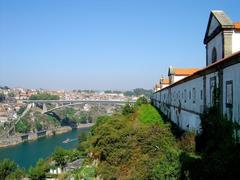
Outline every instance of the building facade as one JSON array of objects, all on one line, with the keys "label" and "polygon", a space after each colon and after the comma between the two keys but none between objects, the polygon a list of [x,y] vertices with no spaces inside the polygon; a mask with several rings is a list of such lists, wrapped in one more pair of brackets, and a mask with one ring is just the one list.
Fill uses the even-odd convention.
[{"label": "building facade", "polygon": [[[180,127],[185,130],[194,130],[198,132],[200,131],[200,116],[204,111],[206,109],[214,105],[215,97],[213,92],[217,89],[219,93],[218,101],[219,107],[222,113],[227,116],[230,120],[235,121],[240,123],[240,97],[239,99],[240,91],[240,23],[233,23],[231,19],[222,11],[211,11],[204,40],[204,43],[206,47],[206,67],[202,69],[178,69],[170,67],[168,73],[169,81],[169,85],[156,91],[151,98],[153,104],[156,107],[170,119]],[[176,76],[180,71],[183,76]]]}]

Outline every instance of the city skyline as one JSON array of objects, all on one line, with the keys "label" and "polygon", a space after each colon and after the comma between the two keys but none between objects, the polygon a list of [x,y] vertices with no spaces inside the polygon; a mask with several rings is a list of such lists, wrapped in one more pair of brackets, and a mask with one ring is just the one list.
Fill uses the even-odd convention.
[{"label": "city skyline", "polygon": [[203,42],[206,26],[206,21],[211,9],[222,9],[235,21],[240,19],[235,1],[214,2],[210,1],[199,2],[185,1],[170,1],[166,2],[152,1],[123,1],[119,2],[103,1],[91,1],[86,2],[80,1],[43,1],[39,2],[25,1],[8,1],[0,0],[0,85],[6,85],[12,87],[41,88],[48,89],[97,89],[101,90],[110,89],[128,90],[140,87],[150,89],[159,78],[159,74],[166,75],[165,69],[171,65],[177,67],[190,67],[203,68],[205,60],[205,49]]}]

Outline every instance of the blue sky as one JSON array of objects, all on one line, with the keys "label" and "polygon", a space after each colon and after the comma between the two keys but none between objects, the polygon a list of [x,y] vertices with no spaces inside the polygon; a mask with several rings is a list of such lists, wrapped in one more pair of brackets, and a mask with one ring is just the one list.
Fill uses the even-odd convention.
[{"label": "blue sky", "polygon": [[202,1],[186,0],[170,0],[166,1],[158,0],[42,0],[35,1],[30,0],[0,0],[0,85],[7,85],[14,87],[61,89],[130,89],[141,87],[151,89],[161,75],[167,75],[167,68],[171,65],[178,67],[205,67],[205,48],[203,44],[203,39],[211,9],[222,9],[235,21],[240,21],[239,0],[224,0],[220,1],[206,0]]}]

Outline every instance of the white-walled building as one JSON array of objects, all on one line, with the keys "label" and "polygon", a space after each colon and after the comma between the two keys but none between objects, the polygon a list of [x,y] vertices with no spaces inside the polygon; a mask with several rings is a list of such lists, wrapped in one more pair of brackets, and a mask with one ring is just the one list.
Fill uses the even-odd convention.
[{"label": "white-walled building", "polygon": [[206,108],[211,107],[214,102],[214,89],[219,89],[219,107],[223,114],[225,114],[229,119],[240,123],[240,97],[239,99],[240,91],[240,23],[233,23],[231,19],[222,11],[211,11],[208,24],[204,40],[204,44],[206,45],[206,68],[197,70],[188,76],[175,78],[174,68],[170,67],[168,72],[169,76],[170,84],[169,86],[161,89],[153,94],[152,99],[153,104],[158,108],[174,122],[183,129],[188,130],[196,130],[198,133],[200,129],[200,116]]},{"label": "white-walled building", "polygon": [[169,86],[170,82],[169,83],[169,78],[167,77],[161,77],[160,80],[160,89],[162,89],[168,86]]},{"label": "white-walled building", "polygon": [[170,66],[168,71],[169,83],[170,84],[172,84],[186,77],[191,75],[201,69],[193,68],[175,68],[171,66]]}]

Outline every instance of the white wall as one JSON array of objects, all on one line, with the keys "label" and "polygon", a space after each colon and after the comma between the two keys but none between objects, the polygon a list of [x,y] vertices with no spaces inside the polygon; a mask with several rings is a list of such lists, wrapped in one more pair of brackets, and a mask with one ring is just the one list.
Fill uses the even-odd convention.
[{"label": "white wall", "polygon": [[207,60],[208,64],[207,65],[213,64],[212,63],[212,51],[215,46],[217,53],[217,60],[219,60],[223,58],[222,56],[223,52],[221,51],[223,51],[222,36],[222,32],[219,33],[219,34],[215,36],[212,40],[208,42],[207,47],[207,55],[208,53]]},{"label": "white wall", "polygon": [[180,76],[174,75],[173,80],[175,82],[176,82],[186,77],[187,76]]},{"label": "white wall", "polygon": [[226,99],[226,81],[233,81],[233,112],[232,120],[237,121],[239,122],[240,118],[240,64],[235,64],[235,65],[225,68],[223,72],[223,111],[226,115],[227,114]]},{"label": "white wall", "polygon": [[[203,107],[203,95],[201,99],[201,90],[203,94],[203,77],[201,77],[191,80],[170,88],[164,89],[154,94],[155,99],[161,103],[156,103],[155,106],[159,108],[163,113],[175,123],[185,130],[189,130],[191,129],[195,130],[199,132],[200,130],[200,119],[199,114],[203,111],[201,111]],[[193,89],[195,89],[195,98],[193,98]],[[186,89],[186,103],[185,100],[185,95],[184,93]],[[189,93],[191,93],[191,97],[190,98]],[[171,92],[171,97],[170,95]]]},{"label": "white wall", "polygon": [[240,32],[233,32],[232,39],[232,53],[234,53],[238,51],[240,51]]}]

